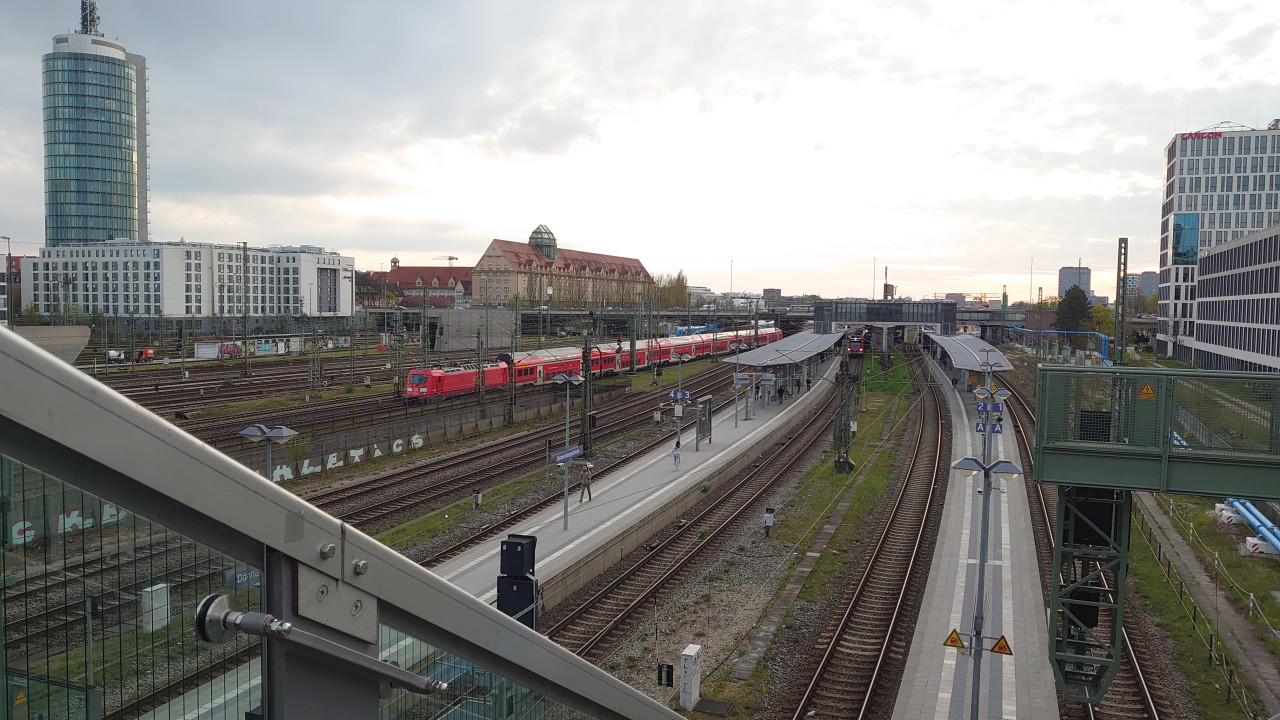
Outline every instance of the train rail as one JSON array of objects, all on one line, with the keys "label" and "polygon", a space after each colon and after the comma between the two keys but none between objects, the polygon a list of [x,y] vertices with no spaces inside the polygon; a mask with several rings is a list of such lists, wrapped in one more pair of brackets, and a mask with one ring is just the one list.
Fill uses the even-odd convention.
[{"label": "train rail", "polygon": [[[490,540],[502,532],[522,523],[548,507],[561,501],[561,497],[558,493],[550,497],[531,503],[525,507],[502,518],[474,533],[435,552],[419,564],[428,568],[437,566],[465,552],[479,543]],[[669,443],[675,434],[674,430],[662,434],[639,447],[632,448],[627,458],[616,460],[602,467],[597,467],[593,474],[593,483],[626,465],[632,457],[646,453]],[[732,399],[727,399],[720,402],[714,409],[718,410],[732,403]],[[570,493],[579,490],[580,483],[575,483],[570,486]]]},{"label": "train rail", "polygon": [[825,649],[810,682],[795,705],[794,720],[810,717],[835,718],[860,718],[884,716],[896,700],[895,670],[906,655],[892,650],[897,644],[892,640],[907,607],[917,602],[928,570],[926,557],[930,548],[929,537],[936,532],[947,477],[949,450],[943,443],[946,422],[937,388],[922,377],[919,363],[911,362],[914,382],[928,385],[918,406],[917,430],[909,457],[909,466],[884,517],[885,525],[866,558],[864,570],[842,600],[843,611],[831,631],[822,639]]},{"label": "train rail", "polygon": [[[1153,687],[1142,665],[1145,649],[1140,643],[1135,644],[1129,630],[1134,621],[1133,616],[1126,611],[1122,631],[1123,660],[1119,673],[1099,705],[1073,704],[1069,711],[1078,717],[1158,720],[1169,715],[1161,709],[1166,704]],[[1004,382],[1013,400],[1009,405],[1017,434],[1019,451],[1029,496],[1043,591],[1047,604],[1054,576],[1053,557],[1055,540],[1053,520],[1057,501],[1057,486],[1034,482],[1031,438],[1034,433],[1035,416],[1029,403],[1016,383]],[[1110,577],[1103,575],[1104,586]]]},{"label": "train rail", "polygon": [[[526,473],[528,467],[546,463],[546,439],[556,439],[561,431],[556,425],[549,425],[527,433],[514,444],[509,439],[387,475],[365,484],[334,489],[308,497],[309,501],[342,520],[361,528],[379,527],[404,514],[409,508],[421,508],[478,489],[483,490],[498,484],[515,472]],[[598,440],[630,430],[650,419],[656,396],[645,394],[604,412],[602,423],[592,432]],[[721,365],[686,382],[694,392],[705,392],[722,385],[729,370],[728,365]],[[409,489],[401,486],[431,477],[429,484]],[[601,477],[608,470],[602,469],[595,476]]]},{"label": "train rail", "polygon": [[611,639],[623,637],[631,630],[636,618],[649,616],[643,610],[660,601],[668,587],[680,587],[701,565],[699,561],[729,533],[746,523],[766,501],[768,494],[789,478],[812,449],[828,438],[828,419],[837,399],[832,393],[819,410],[810,413],[806,423],[791,438],[775,447],[771,455],[741,474],[727,490],[693,519],[683,524],[639,561],[559,621],[546,634],[557,643],[590,660],[597,661],[612,650]]}]

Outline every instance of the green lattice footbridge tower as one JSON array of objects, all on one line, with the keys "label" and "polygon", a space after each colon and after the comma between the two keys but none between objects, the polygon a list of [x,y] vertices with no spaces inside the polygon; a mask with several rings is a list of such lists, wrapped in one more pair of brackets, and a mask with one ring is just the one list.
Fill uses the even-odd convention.
[{"label": "green lattice footbridge tower", "polygon": [[[1280,500],[1280,374],[1143,368],[1040,366],[1037,375],[1037,417],[1035,457],[1035,481],[1060,484],[1049,627],[1055,631],[1049,654],[1060,687],[1068,700],[1098,703],[1119,670],[1124,581],[1127,562],[1131,490]],[[1120,591],[1111,594],[1102,584],[1109,573]]]}]

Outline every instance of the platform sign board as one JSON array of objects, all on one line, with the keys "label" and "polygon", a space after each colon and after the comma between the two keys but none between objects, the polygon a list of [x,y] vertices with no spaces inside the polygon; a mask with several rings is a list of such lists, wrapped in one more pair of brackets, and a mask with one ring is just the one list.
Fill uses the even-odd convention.
[{"label": "platform sign board", "polygon": [[554,462],[557,464],[563,463],[580,456],[583,454],[583,448],[581,445],[577,445],[557,453],[553,457]]},{"label": "platform sign board", "polygon": [[669,399],[673,401],[685,402],[689,402],[691,398],[691,394],[689,391],[671,390],[668,394]]},{"label": "platform sign board", "polygon": [[977,422],[975,425],[975,432],[980,433],[985,433],[987,428],[986,422]]},{"label": "platform sign board", "polygon": [[1002,434],[1003,430],[1003,423],[992,423],[992,434]]},{"label": "platform sign board", "polygon": [[992,412],[995,413],[1000,414],[1004,412],[1004,408],[1003,403],[999,402],[992,402]]},{"label": "platform sign board", "polygon": [[976,401],[976,413],[987,413],[987,401]]},{"label": "platform sign board", "polygon": [[697,406],[695,443],[695,452],[699,449],[700,443],[704,441],[710,444],[712,433],[712,396],[705,396],[698,399]]},{"label": "platform sign board", "polygon": [[733,376],[733,385],[735,389],[739,389],[750,386],[752,375],[751,373],[735,373]]}]

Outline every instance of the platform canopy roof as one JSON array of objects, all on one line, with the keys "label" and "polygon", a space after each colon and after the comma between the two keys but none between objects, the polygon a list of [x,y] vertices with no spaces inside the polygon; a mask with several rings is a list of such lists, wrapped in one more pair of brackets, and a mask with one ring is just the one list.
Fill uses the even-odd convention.
[{"label": "platform canopy roof", "polygon": [[1012,366],[1002,353],[977,336],[964,334],[948,336],[926,333],[928,338],[943,348],[949,355],[954,366],[962,370],[980,371],[984,370],[983,363],[989,361],[992,372],[1012,371]]},{"label": "platform canopy roof", "polygon": [[741,365],[752,367],[766,367],[800,363],[822,352],[830,349],[844,336],[844,332],[821,334],[810,331],[804,331],[765,346],[744,352],[737,358]]}]

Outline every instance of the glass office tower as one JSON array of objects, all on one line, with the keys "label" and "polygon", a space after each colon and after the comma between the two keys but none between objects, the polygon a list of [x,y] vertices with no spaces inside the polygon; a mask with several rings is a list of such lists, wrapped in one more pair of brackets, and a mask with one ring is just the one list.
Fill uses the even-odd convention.
[{"label": "glass office tower", "polygon": [[56,246],[68,243],[103,242],[114,239],[147,241],[146,59],[127,52],[123,44],[97,34],[96,10],[82,23],[81,32],[54,36],[53,51],[43,57],[43,107],[45,150],[46,246]]}]

